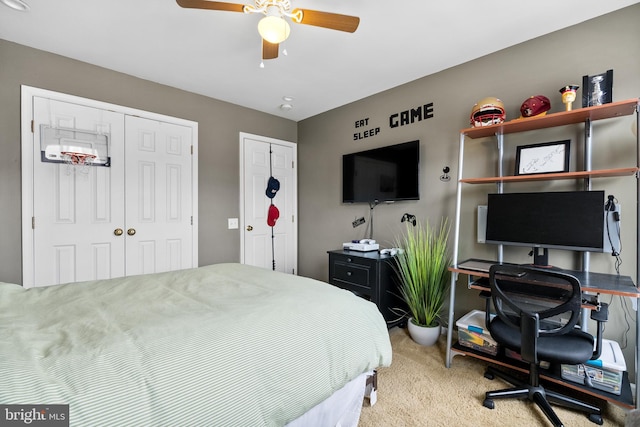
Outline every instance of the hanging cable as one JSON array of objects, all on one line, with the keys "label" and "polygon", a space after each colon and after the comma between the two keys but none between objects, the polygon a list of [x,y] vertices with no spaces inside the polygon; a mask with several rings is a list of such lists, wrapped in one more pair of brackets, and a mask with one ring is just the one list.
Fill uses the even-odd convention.
[{"label": "hanging cable", "polygon": [[[616,258],[614,266],[617,273],[619,276],[622,262],[621,254],[622,250],[620,227],[620,214],[616,209],[616,203],[617,201],[613,195],[609,195],[608,200],[605,205],[605,219],[606,217],[605,225],[606,225],[605,229],[608,240],[612,250],[611,255]],[[617,238],[618,248],[616,249],[614,245],[614,240],[612,236],[614,232]],[[613,230],[611,230],[610,221],[612,220],[615,225]]]}]

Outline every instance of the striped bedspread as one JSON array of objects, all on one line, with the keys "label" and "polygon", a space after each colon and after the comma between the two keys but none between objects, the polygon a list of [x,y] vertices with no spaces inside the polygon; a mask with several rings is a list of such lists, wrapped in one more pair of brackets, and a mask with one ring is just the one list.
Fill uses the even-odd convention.
[{"label": "striped bedspread", "polygon": [[76,426],[281,426],[296,418],[329,396],[359,374],[391,363],[391,348],[385,322],[374,304],[325,283],[305,278],[238,264],[219,264],[189,270],[29,289],[14,284],[0,283],[0,404],[69,404],[70,424]]}]

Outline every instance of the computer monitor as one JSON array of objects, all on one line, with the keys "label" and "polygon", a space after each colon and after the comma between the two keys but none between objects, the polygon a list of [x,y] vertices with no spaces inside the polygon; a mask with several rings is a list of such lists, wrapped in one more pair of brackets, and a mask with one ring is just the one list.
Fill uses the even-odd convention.
[{"label": "computer monitor", "polygon": [[[535,256],[534,265],[548,265],[548,259],[544,259],[550,249],[602,252],[604,247],[604,191],[566,191],[560,192],[506,193],[488,195],[486,232],[486,243],[533,247]],[[538,250],[543,249],[543,254]]]}]

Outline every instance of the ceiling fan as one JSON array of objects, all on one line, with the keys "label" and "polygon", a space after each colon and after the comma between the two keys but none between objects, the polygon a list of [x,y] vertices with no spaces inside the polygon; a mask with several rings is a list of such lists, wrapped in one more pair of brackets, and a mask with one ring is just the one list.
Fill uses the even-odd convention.
[{"label": "ceiling fan", "polygon": [[291,0],[254,0],[254,5],[248,5],[206,0],[176,0],[179,6],[186,8],[204,9],[237,12],[242,12],[247,14],[260,13],[265,15],[258,24],[258,30],[263,40],[262,49],[262,59],[274,59],[278,57],[279,43],[283,42],[289,36],[290,28],[284,17],[288,17],[295,23],[315,26],[352,33],[357,29],[360,21],[358,17],[327,12],[296,8],[291,10]]}]

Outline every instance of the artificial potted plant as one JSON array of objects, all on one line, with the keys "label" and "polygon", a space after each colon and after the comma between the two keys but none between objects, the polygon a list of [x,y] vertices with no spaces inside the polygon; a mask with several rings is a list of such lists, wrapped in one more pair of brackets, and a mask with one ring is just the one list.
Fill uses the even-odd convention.
[{"label": "artificial potted plant", "polygon": [[[408,226],[405,233],[396,241],[396,246],[401,249],[395,259],[399,282],[399,291],[407,305],[410,316],[408,323],[409,332],[413,340],[424,345],[434,345],[440,334],[440,317],[450,283],[450,274],[448,268],[450,264],[450,255],[448,250],[449,220],[443,217],[438,228],[432,227],[428,221],[423,224],[419,223],[414,227]],[[426,338],[419,337],[426,334]]]}]

